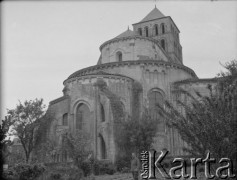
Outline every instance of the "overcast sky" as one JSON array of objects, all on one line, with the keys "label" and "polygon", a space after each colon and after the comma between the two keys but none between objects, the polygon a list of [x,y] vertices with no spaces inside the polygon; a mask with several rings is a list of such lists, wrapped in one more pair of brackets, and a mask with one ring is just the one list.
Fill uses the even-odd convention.
[{"label": "overcast sky", "polygon": [[3,91],[2,96],[4,99],[2,109],[3,115],[6,115],[6,108],[14,108],[20,99],[21,101],[39,98],[43,98],[46,105],[52,100],[62,96],[63,82],[68,76],[77,70],[96,64],[100,54],[99,47],[102,43],[118,35],[127,29],[128,25],[132,28],[132,24],[141,20],[156,6],[164,15],[171,16],[181,32],[180,37],[181,44],[183,48],[183,60],[185,65],[191,68],[195,71],[199,78],[207,78],[214,77],[221,69],[219,62],[225,62],[233,59],[237,59],[237,1],[195,1],[191,2],[183,1],[132,1],[128,2],[110,1],[91,1],[87,2],[73,1],[37,1],[33,2],[25,1],[4,1],[2,4],[2,40],[1,44],[2,50],[2,83]]}]

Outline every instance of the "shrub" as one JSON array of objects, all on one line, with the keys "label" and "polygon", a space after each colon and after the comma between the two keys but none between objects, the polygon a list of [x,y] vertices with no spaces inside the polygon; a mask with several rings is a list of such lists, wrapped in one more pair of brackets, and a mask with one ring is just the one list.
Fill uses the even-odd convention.
[{"label": "shrub", "polygon": [[99,175],[100,173],[100,168],[99,161],[95,160],[92,162],[94,163],[93,166],[94,173],[95,175]]},{"label": "shrub", "polygon": [[16,164],[16,165],[8,169],[4,174],[4,178],[8,179],[9,180],[34,180],[42,175],[42,174],[45,170],[45,166],[41,164],[35,164],[29,165],[31,164],[19,163],[21,164]]},{"label": "shrub", "polygon": [[41,164],[35,164],[29,165],[31,164],[20,163],[22,164],[16,164],[13,168],[13,173],[17,178],[18,176],[20,180],[34,180],[40,176],[45,170],[45,166]]},{"label": "shrub", "polygon": [[50,179],[55,180],[61,179],[62,175],[60,173],[56,173],[54,172],[50,174]]},{"label": "shrub", "polygon": [[119,158],[116,162],[115,164],[116,166],[116,170],[120,172],[129,171],[130,169],[130,158],[128,157],[121,157],[123,158]]},{"label": "shrub", "polygon": [[74,172],[70,174],[68,180],[78,180],[83,178],[83,174],[82,171],[78,170],[80,171],[72,171]]},{"label": "shrub", "polygon": [[94,161],[94,171],[95,175],[100,175],[107,174],[111,175],[115,173],[116,172],[115,167],[111,162],[99,161],[95,160],[97,161]]},{"label": "shrub", "polygon": [[129,173],[130,172],[130,168],[126,167],[124,167],[123,169],[122,167],[121,173]]},{"label": "shrub", "polygon": [[109,162],[108,164],[108,162],[104,162],[102,161],[100,165],[100,173],[103,174],[107,174],[111,175],[115,173],[115,168],[113,164]]},{"label": "shrub", "polygon": [[46,179],[49,180],[77,180],[82,178],[83,177],[83,173],[81,169],[80,169],[76,166],[72,164],[57,164],[53,165],[50,165],[47,169],[47,173],[45,174],[48,174]]},{"label": "shrub", "polygon": [[81,168],[85,177],[86,177],[91,173],[92,169],[91,170],[92,165],[90,161],[85,161],[81,163]]},{"label": "shrub", "polygon": [[9,180],[17,180],[18,179],[16,174],[17,173],[10,169],[6,170],[8,171],[4,171],[3,175],[3,179],[6,180],[4,179]]}]

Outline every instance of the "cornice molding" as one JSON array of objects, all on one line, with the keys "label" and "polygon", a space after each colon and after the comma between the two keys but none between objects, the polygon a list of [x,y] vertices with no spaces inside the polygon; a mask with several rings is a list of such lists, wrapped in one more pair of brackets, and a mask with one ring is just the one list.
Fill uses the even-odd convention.
[{"label": "cornice molding", "polygon": [[221,78],[209,78],[201,79],[195,78],[193,79],[188,79],[179,81],[172,83],[175,85],[180,85],[194,83],[215,83]]},{"label": "cornice molding", "polygon": [[[193,70],[183,65],[174,63],[173,62],[169,62],[154,60],[138,60],[136,61],[130,61],[114,62],[97,65],[88,67],[77,71],[70,75],[63,83],[65,86],[65,82],[69,80],[70,79],[77,77],[81,77],[87,75],[92,75],[92,73],[95,77],[96,73],[92,71],[99,71],[109,69],[115,67],[121,67],[135,65],[146,65],[159,66],[168,67],[176,69],[181,69],[185,71],[191,75],[192,77],[197,78],[197,76]],[[103,75],[106,76],[122,76],[128,78],[130,78],[122,75],[111,74],[109,75]]]},{"label": "cornice molding", "polygon": [[63,96],[49,102],[49,105],[52,105],[64,100],[69,98],[69,96],[67,95],[65,96]]},{"label": "cornice molding", "polygon": [[69,83],[74,81],[77,80],[82,80],[95,78],[99,78],[101,77],[111,79],[118,79],[128,81],[133,81],[135,80],[129,77],[117,74],[98,74],[94,73],[92,74],[87,74],[79,76],[77,76],[70,78],[66,79],[63,83],[65,86],[65,83]]}]

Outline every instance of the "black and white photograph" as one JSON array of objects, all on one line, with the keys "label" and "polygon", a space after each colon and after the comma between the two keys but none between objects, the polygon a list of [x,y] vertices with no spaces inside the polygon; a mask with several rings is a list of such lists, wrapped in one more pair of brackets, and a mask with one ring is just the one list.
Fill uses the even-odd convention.
[{"label": "black and white photograph", "polygon": [[0,130],[1,144],[1,179],[12,180],[131,180],[154,179],[158,180],[173,179],[191,180],[224,179],[235,180],[237,176],[237,33],[237,1],[225,0],[178,0],[131,0],[127,1],[111,0],[47,0],[24,1],[6,0],[1,2],[1,70],[0,112],[1,118]]}]

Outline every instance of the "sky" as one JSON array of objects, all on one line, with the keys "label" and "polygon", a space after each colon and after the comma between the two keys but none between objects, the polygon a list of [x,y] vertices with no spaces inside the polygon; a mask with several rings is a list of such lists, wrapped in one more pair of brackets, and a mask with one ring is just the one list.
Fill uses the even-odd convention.
[{"label": "sky", "polygon": [[220,64],[237,58],[237,1],[156,1],[151,1],[44,1],[3,1],[1,4],[2,11],[1,20],[1,47],[2,55],[1,59],[2,97],[1,118],[6,114],[6,109],[10,109],[15,108],[18,101],[32,100],[36,98],[43,98],[46,105],[52,100],[62,96],[63,82],[72,73],[82,68],[95,65],[97,62],[100,54],[99,47],[102,43],[118,35],[127,30],[128,26],[132,29],[132,24],[138,22],[142,19],[156,6],[165,16],[171,16],[180,31],[180,40],[183,50],[183,59],[184,65],[193,69],[199,78],[212,78],[223,69]]}]

